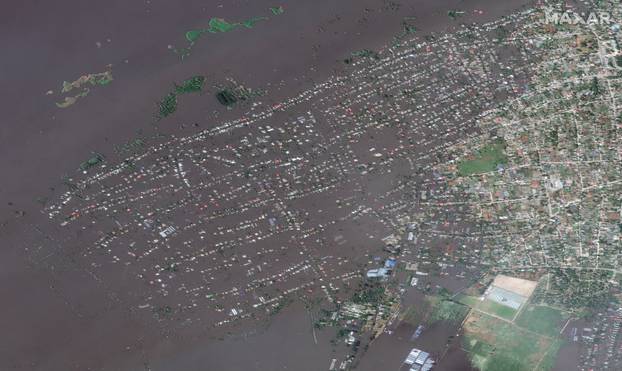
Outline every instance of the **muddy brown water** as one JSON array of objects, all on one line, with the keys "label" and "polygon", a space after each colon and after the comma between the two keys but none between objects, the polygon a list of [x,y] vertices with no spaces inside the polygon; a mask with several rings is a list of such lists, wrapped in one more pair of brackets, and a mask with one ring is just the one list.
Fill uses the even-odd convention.
[{"label": "muddy brown water", "polygon": [[[333,356],[329,335],[320,335],[318,346],[313,341],[304,311],[297,305],[273,318],[273,323],[261,331],[234,329],[237,335],[218,340],[206,334],[203,338],[164,337],[157,327],[117,303],[114,293],[70,265],[43,270],[29,264],[22,253],[45,220],[35,199],[57,195],[61,176],[74,173],[78,165],[96,151],[112,157],[112,145],[123,143],[140,132],[185,135],[198,129],[188,123],[197,122],[200,129],[241,112],[223,110],[212,96],[204,95],[180,101],[179,113],[155,126],[151,119],[157,102],[173,84],[195,74],[207,75],[210,87],[230,76],[250,87],[268,89],[267,101],[279,101],[345,68],[341,60],[354,50],[379,48],[400,31],[403,16],[416,16],[415,23],[422,33],[454,29],[462,22],[491,20],[520,8],[527,1],[401,1],[396,11],[390,1],[358,0],[284,1],[285,14],[271,17],[267,8],[276,4],[271,1],[186,1],[182,3],[162,0],[87,2],[72,0],[52,2],[8,0],[0,4],[0,39],[4,48],[0,64],[0,93],[4,114],[0,132],[0,242],[0,290],[4,303],[0,324],[6,334],[0,342],[0,370],[224,370],[257,369],[323,370]],[[185,31],[205,25],[211,17],[239,20],[267,14],[271,19],[257,24],[253,29],[202,38],[183,64],[167,45],[183,46]],[[115,80],[108,86],[92,90],[92,94],[65,110],[54,107],[60,96],[44,94],[49,90],[59,91],[63,79],[70,81],[83,74],[101,72],[111,63]],[[454,22],[445,13],[450,9],[464,9],[468,15]],[[62,251],[63,240],[47,241]],[[473,8],[484,10],[484,15],[473,15]],[[438,330],[441,339],[450,330]],[[456,356],[456,368],[465,359]],[[59,291],[59,284],[73,289]]]}]

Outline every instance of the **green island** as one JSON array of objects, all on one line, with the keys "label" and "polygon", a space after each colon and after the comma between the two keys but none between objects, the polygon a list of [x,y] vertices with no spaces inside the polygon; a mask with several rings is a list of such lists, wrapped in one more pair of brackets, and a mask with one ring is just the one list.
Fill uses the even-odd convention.
[{"label": "green island", "polygon": [[[226,33],[241,27],[248,29],[252,28],[260,21],[268,20],[269,18],[265,16],[257,16],[238,22],[230,22],[222,18],[215,17],[210,19],[208,22],[208,28],[203,28],[190,30],[185,33],[185,37],[189,44],[186,48],[178,49],[173,50],[180,55],[182,59],[189,55],[192,48],[195,44],[204,34],[211,33]],[[279,15],[284,13],[284,8],[281,6],[268,8],[273,15]]]},{"label": "green island", "polygon": [[197,75],[185,80],[180,84],[174,84],[174,89],[158,102],[157,105],[158,109],[157,118],[161,119],[169,116],[176,111],[178,102],[178,96],[186,94],[201,92],[205,82],[205,77]]},{"label": "green island", "polygon": [[60,102],[56,102],[56,106],[60,108],[66,108],[76,103],[79,98],[86,97],[90,92],[89,86],[94,87],[108,85],[113,79],[111,71],[109,70],[104,72],[84,75],[81,76],[77,79],[71,82],[63,81],[63,86],[60,93],[66,94],[74,90],[79,90],[81,91],[73,95],[67,96]]}]

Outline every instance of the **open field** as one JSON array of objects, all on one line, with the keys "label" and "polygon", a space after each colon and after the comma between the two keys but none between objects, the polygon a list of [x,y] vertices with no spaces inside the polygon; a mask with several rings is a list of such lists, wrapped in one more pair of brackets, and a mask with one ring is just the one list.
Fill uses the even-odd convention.
[{"label": "open field", "polygon": [[[465,349],[471,353],[472,363],[483,371],[492,370],[534,370],[544,356],[553,358],[557,348],[551,349],[551,355],[546,355],[553,344],[558,347],[556,340],[545,337],[519,327],[511,323],[500,320],[479,312],[472,312],[464,324],[465,333],[464,344]],[[547,365],[552,362],[547,359]]]},{"label": "open field", "polygon": [[531,296],[537,285],[537,282],[503,275],[497,275],[491,285],[510,291],[527,298]]},{"label": "open field", "polygon": [[505,144],[502,142],[495,142],[484,147],[478,151],[474,158],[462,161],[458,165],[458,172],[460,176],[466,176],[474,174],[490,172],[496,169],[497,165],[507,163],[507,158],[504,152]]},{"label": "open field", "polygon": [[521,311],[521,313],[518,317],[515,322],[517,325],[543,335],[553,337],[557,336],[567,317],[567,314],[557,309],[551,307],[538,305],[529,305]]},{"label": "open field", "polygon": [[449,300],[445,300],[437,298],[428,299],[432,302],[433,308],[432,306],[430,320],[432,322],[440,321],[461,322],[468,313],[469,307],[460,303]]},{"label": "open field", "polygon": [[461,295],[458,299],[459,302],[469,306],[479,311],[487,313],[493,315],[501,317],[508,320],[512,320],[517,312],[517,311],[512,308],[508,307],[487,299],[483,300],[483,301],[473,296]]}]

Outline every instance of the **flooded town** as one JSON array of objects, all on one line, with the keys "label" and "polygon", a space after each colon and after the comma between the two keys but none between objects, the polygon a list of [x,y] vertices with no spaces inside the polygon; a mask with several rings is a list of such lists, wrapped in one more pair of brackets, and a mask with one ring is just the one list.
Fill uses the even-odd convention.
[{"label": "flooded town", "polygon": [[[27,267],[23,276],[7,272],[6,283],[32,280],[10,291],[25,308],[15,307],[5,319],[7,328],[25,334],[0,353],[0,368],[20,370],[399,370],[621,370],[622,321],[620,261],[621,203],[622,53],[619,48],[622,10],[617,1],[529,2],[486,7],[488,3],[422,5],[436,21],[426,26],[423,14],[399,2],[377,1],[361,10],[363,18],[389,14],[395,26],[383,42],[341,51],[322,75],[302,76],[264,84],[260,78],[231,73],[216,83],[210,70],[186,71],[159,93],[144,114],[149,127],[81,150],[69,158],[71,171],[54,173],[56,177],[33,196],[30,209],[10,200],[11,214],[2,225],[0,236],[16,248],[15,256]],[[186,33],[186,47],[166,47],[174,63],[195,64],[213,38],[260,31],[287,16],[294,3],[253,10],[261,15],[231,24],[218,17]],[[63,100],[52,91],[54,116],[93,104],[98,93],[118,84],[117,66],[62,84]],[[314,32],[323,33],[342,18],[333,15]],[[436,30],[437,21],[450,26]]]}]

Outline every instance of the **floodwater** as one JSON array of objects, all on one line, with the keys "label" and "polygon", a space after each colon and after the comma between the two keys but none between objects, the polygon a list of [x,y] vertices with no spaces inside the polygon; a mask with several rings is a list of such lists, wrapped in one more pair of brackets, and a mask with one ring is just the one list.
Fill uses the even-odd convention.
[{"label": "floodwater", "polygon": [[[376,339],[368,352],[364,354],[357,369],[364,370],[378,370],[385,366],[389,369],[399,370],[411,348],[417,348],[429,353],[436,362],[435,370],[472,370],[468,355],[462,348],[461,339],[462,334],[460,323],[438,322],[428,326],[424,317],[425,313],[429,312],[429,305],[425,299],[425,295],[419,290],[410,287],[405,294],[402,301],[402,307],[404,311],[414,307],[417,314],[415,323],[403,321],[394,325],[391,335],[386,332]],[[419,325],[425,325],[423,330],[418,337],[414,335]]]},{"label": "floodwater", "polygon": [[412,339],[417,327],[404,322],[390,334],[384,333],[373,342],[368,351],[361,359],[357,369],[368,371],[385,369],[390,370],[399,370],[411,349],[416,348],[427,351],[436,362],[435,370],[472,370],[467,355],[460,346],[459,324],[441,323],[436,323],[426,328],[418,338]]},{"label": "floodwater", "polygon": [[[37,199],[56,195],[63,175],[71,174],[94,150],[111,157],[113,145],[123,143],[143,132],[185,135],[198,129],[191,122],[204,126],[241,113],[223,110],[209,95],[192,97],[181,102],[178,114],[154,125],[155,104],[175,83],[196,74],[207,75],[209,86],[224,83],[229,76],[250,87],[269,90],[266,100],[275,103],[344,69],[343,59],[354,50],[379,48],[399,33],[404,16],[416,16],[415,24],[422,33],[458,28],[461,22],[488,21],[520,8],[528,1],[391,1],[383,0],[283,2],[285,13],[246,29],[203,37],[182,63],[168,45],[183,47],[185,31],[204,26],[211,17],[239,20],[268,14],[273,1],[186,1],[182,3],[160,0],[133,2],[114,0],[104,2],[8,0],[0,4],[0,37],[3,47],[0,81],[4,115],[0,131],[0,206],[0,289],[5,303],[0,323],[6,334],[0,342],[0,370],[203,370],[274,369],[309,370],[328,369],[330,359],[344,356],[327,345],[332,335],[322,332],[316,345],[304,309],[295,305],[276,315],[266,328],[231,328],[232,335],[219,338],[213,336],[193,337],[167,333],[124,306],[115,292],[71,264],[43,269],[29,263],[26,250],[38,234],[37,226],[46,224]],[[96,89],[68,109],[57,109],[58,94],[46,95],[47,90],[59,91],[63,80],[71,81],[84,74],[102,72],[111,64],[114,80],[110,85]],[[417,344],[438,353],[455,328],[430,328]],[[412,346],[407,342],[394,349],[387,345],[394,339],[401,340],[394,334],[390,341],[380,337],[365,357],[375,364],[375,349],[395,350],[395,359],[405,358],[396,351]],[[450,348],[445,357],[456,370],[466,366],[464,356]],[[445,15],[448,9],[464,9],[468,15],[454,22]],[[65,242],[62,238],[45,242],[61,254]],[[484,14],[473,15],[473,9],[482,9]]]}]

